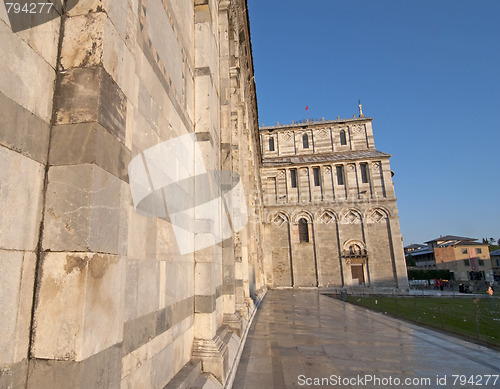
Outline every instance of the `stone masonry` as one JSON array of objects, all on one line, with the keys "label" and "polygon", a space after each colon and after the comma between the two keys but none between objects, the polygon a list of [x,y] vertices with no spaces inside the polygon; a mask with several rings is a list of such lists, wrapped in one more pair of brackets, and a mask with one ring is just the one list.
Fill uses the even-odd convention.
[{"label": "stone masonry", "polygon": [[[259,128],[247,5],[245,0],[68,0],[51,8],[52,16],[32,28],[14,29],[4,6],[0,10],[0,210],[0,388],[220,388],[231,385],[248,326],[267,287],[310,287],[363,285],[407,288],[406,272],[388,154],[376,151],[369,117]],[[239,178],[245,193],[248,224],[236,233],[237,218],[242,218],[237,192],[231,198],[217,173],[210,176],[210,194],[217,199],[213,219],[196,210],[193,197],[186,196],[184,205],[206,229],[188,231],[193,250],[180,250],[173,225],[167,217],[143,216],[132,199],[129,162],[146,158],[145,151],[187,134],[195,141],[207,172],[227,171]],[[232,237],[209,246],[225,225],[222,218],[232,221]],[[179,173],[187,168],[176,165],[165,167]]]},{"label": "stone masonry", "polygon": [[273,287],[348,287],[361,285],[375,287],[393,287],[405,290],[408,286],[396,201],[388,155],[375,149],[372,128],[372,119],[364,117],[360,108],[360,116],[353,119],[323,120],[264,127],[260,128],[262,159],[261,179],[264,189],[265,221],[264,262],[267,285]]},{"label": "stone masonry", "polygon": [[62,9],[55,7],[53,20],[29,29],[13,33],[5,7],[0,4],[0,52],[0,194],[0,388],[120,388],[209,387],[221,387],[227,380],[244,332],[264,283],[260,234],[262,206],[258,200],[248,204],[249,222],[243,230],[221,243],[189,254],[180,254],[170,222],[138,214],[132,204],[127,167],[130,160],[152,146],[184,134],[195,134],[208,170],[228,170],[239,174],[246,192],[260,197],[258,118],[246,2],[242,0],[68,0]]}]

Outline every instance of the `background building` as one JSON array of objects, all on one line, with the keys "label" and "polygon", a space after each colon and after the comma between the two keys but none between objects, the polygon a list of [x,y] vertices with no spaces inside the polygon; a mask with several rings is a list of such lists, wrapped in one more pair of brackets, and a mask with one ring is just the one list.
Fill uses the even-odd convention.
[{"label": "background building", "polygon": [[491,258],[491,263],[493,271],[495,281],[500,281],[500,250],[496,250],[489,253]]},{"label": "background building", "polygon": [[414,266],[420,268],[435,268],[436,264],[434,250],[430,248],[425,244],[413,244],[404,247],[404,249],[407,266]]},{"label": "background building", "polygon": [[360,109],[360,118],[312,121],[260,128],[262,160],[261,177],[264,189],[265,227],[263,252],[267,284],[276,287],[354,286],[360,285],[407,288],[408,284],[391,170],[389,163],[389,155],[375,149],[372,128],[372,119],[363,117]]},{"label": "background building", "polygon": [[406,258],[411,257],[417,267],[434,268],[438,270],[449,270],[452,274],[450,279],[460,281],[485,281],[489,282],[493,281],[493,270],[487,243],[477,243],[477,239],[450,235],[446,235],[426,242],[426,245],[411,245],[405,247]]}]

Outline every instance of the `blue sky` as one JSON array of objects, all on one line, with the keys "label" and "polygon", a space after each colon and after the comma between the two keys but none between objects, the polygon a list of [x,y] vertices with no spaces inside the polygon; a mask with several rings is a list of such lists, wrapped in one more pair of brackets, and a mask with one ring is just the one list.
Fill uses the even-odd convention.
[{"label": "blue sky", "polygon": [[365,116],[372,117],[376,149],[390,153],[404,244],[421,242],[448,234],[479,238],[486,237],[500,238],[500,156],[500,43],[500,0],[327,0],[300,1],[294,0],[248,0],[260,123],[268,125],[288,123],[308,117],[305,107],[309,105],[310,117],[330,119],[351,117],[357,113],[357,103],[360,98]]}]

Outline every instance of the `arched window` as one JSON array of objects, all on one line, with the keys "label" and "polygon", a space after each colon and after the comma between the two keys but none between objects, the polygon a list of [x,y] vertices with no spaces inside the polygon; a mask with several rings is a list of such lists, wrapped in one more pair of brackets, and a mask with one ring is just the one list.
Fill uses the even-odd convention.
[{"label": "arched window", "polygon": [[344,185],[344,170],[342,165],[338,165],[336,166],[337,180],[337,184],[340,185]]},{"label": "arched window", "polygon": [[361,177],[362,183],[367,183],[369,182],[368,169],[368,164],[366,163],[361,163],[360,166],[361,173]]},{"label": "arched window", "polygon": [[346,133],[345,130],[341,130],[340,133],[340,141],[341,145],[347,145]]},{"label": "arched window", "polygon": [[313,168],[314,186],[320,186],[320,171],[319,167],[315,167]]},{"label": "arched window", "polygon": [[275,148],[274,139],[275,138],[271,137],[269,139],[269,151],[275,151]]},{"label": "arched window", "polygon": [[305,218],[301,218],[299,221],[298,225],[299,231],[299,242],[309,242],[308,224],[306,219]]},{"label": "arched window", "polygon": [[291,186],[292,188],[296,188],[297,186],[297,171],[296,169],[292,169],[290,170],[291,182]]},{"label": "arched window", "polygon": [[306,134],[304,134],[302,138],[303,140],[303,148],[305,149],[309,148],[308,135]]}]

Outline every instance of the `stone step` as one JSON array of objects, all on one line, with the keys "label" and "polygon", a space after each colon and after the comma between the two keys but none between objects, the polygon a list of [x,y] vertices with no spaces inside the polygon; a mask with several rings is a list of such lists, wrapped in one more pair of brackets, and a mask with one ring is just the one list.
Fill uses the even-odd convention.
[{"label": "stone step", "polygon": [[192,389],[223,389],[223,387],[219,381],[212,375],[208,373],[203,373],[191,388]]},{"label": "stone step", "polygon": [[195,387],[196,383],[200,377],[201,373],[201,361],[198,359],[192,359],[183,366],[183,367],[163,389],[189,389]]}]

